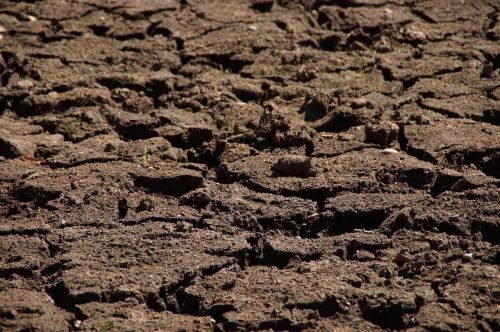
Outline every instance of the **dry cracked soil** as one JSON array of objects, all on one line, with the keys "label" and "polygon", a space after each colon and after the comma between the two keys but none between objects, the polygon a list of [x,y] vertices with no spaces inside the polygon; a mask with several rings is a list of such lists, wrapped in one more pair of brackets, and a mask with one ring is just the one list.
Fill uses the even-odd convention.
[{"label": "dry cracked soil", "polygon": [[304,331],[500,331],[500,0],[235,0],[229,1],[175,0],[1,0],[0,5],[0,331],[198,331],[277,330]]}]

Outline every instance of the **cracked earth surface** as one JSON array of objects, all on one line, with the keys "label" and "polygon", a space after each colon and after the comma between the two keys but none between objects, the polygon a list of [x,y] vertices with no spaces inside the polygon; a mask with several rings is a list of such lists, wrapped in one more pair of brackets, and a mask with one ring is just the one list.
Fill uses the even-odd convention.
[{"label": "cracked earth surface", "polygon": [[0,331],[231,331],[240,330],[347,331],[405,330],[410,331],[500,331],[500,2],[496,0],[258,0],[252,1],[86,0],[6,1],[0,2]]}]

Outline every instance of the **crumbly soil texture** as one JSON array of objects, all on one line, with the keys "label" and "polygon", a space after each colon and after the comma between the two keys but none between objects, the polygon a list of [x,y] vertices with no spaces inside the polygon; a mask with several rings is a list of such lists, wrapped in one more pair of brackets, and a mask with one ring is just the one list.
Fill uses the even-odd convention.
[{"label": "crumbly soil texture", "polygon": [[4,0],[0,2],[0,331],[398,331],[500,331],[500,2],[496,0],[145,0]]}]

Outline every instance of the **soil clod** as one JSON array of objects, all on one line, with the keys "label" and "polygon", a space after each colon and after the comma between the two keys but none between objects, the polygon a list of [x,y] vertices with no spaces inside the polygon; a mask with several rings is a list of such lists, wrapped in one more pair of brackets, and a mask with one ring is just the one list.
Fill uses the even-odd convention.
[{"label": "soil clod", "polygon": [[279,174],[286,176],[311,177],[316,175],[311,158],[297,155],[286,155],[279,158],[276,163],[272,166],[272,170]]}]

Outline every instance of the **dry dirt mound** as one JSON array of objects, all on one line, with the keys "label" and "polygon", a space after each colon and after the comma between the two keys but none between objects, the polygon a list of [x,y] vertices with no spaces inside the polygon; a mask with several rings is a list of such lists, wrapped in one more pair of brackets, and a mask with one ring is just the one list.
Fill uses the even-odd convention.
[{"label": "dry dirt mound", "polygon": [[500,320],[500,4],[498,0],[259,0],[245,1],[153,0],[82,0],[2,1],[0,7],[0,331],[150,331],[321,330],[500,331]]}]

